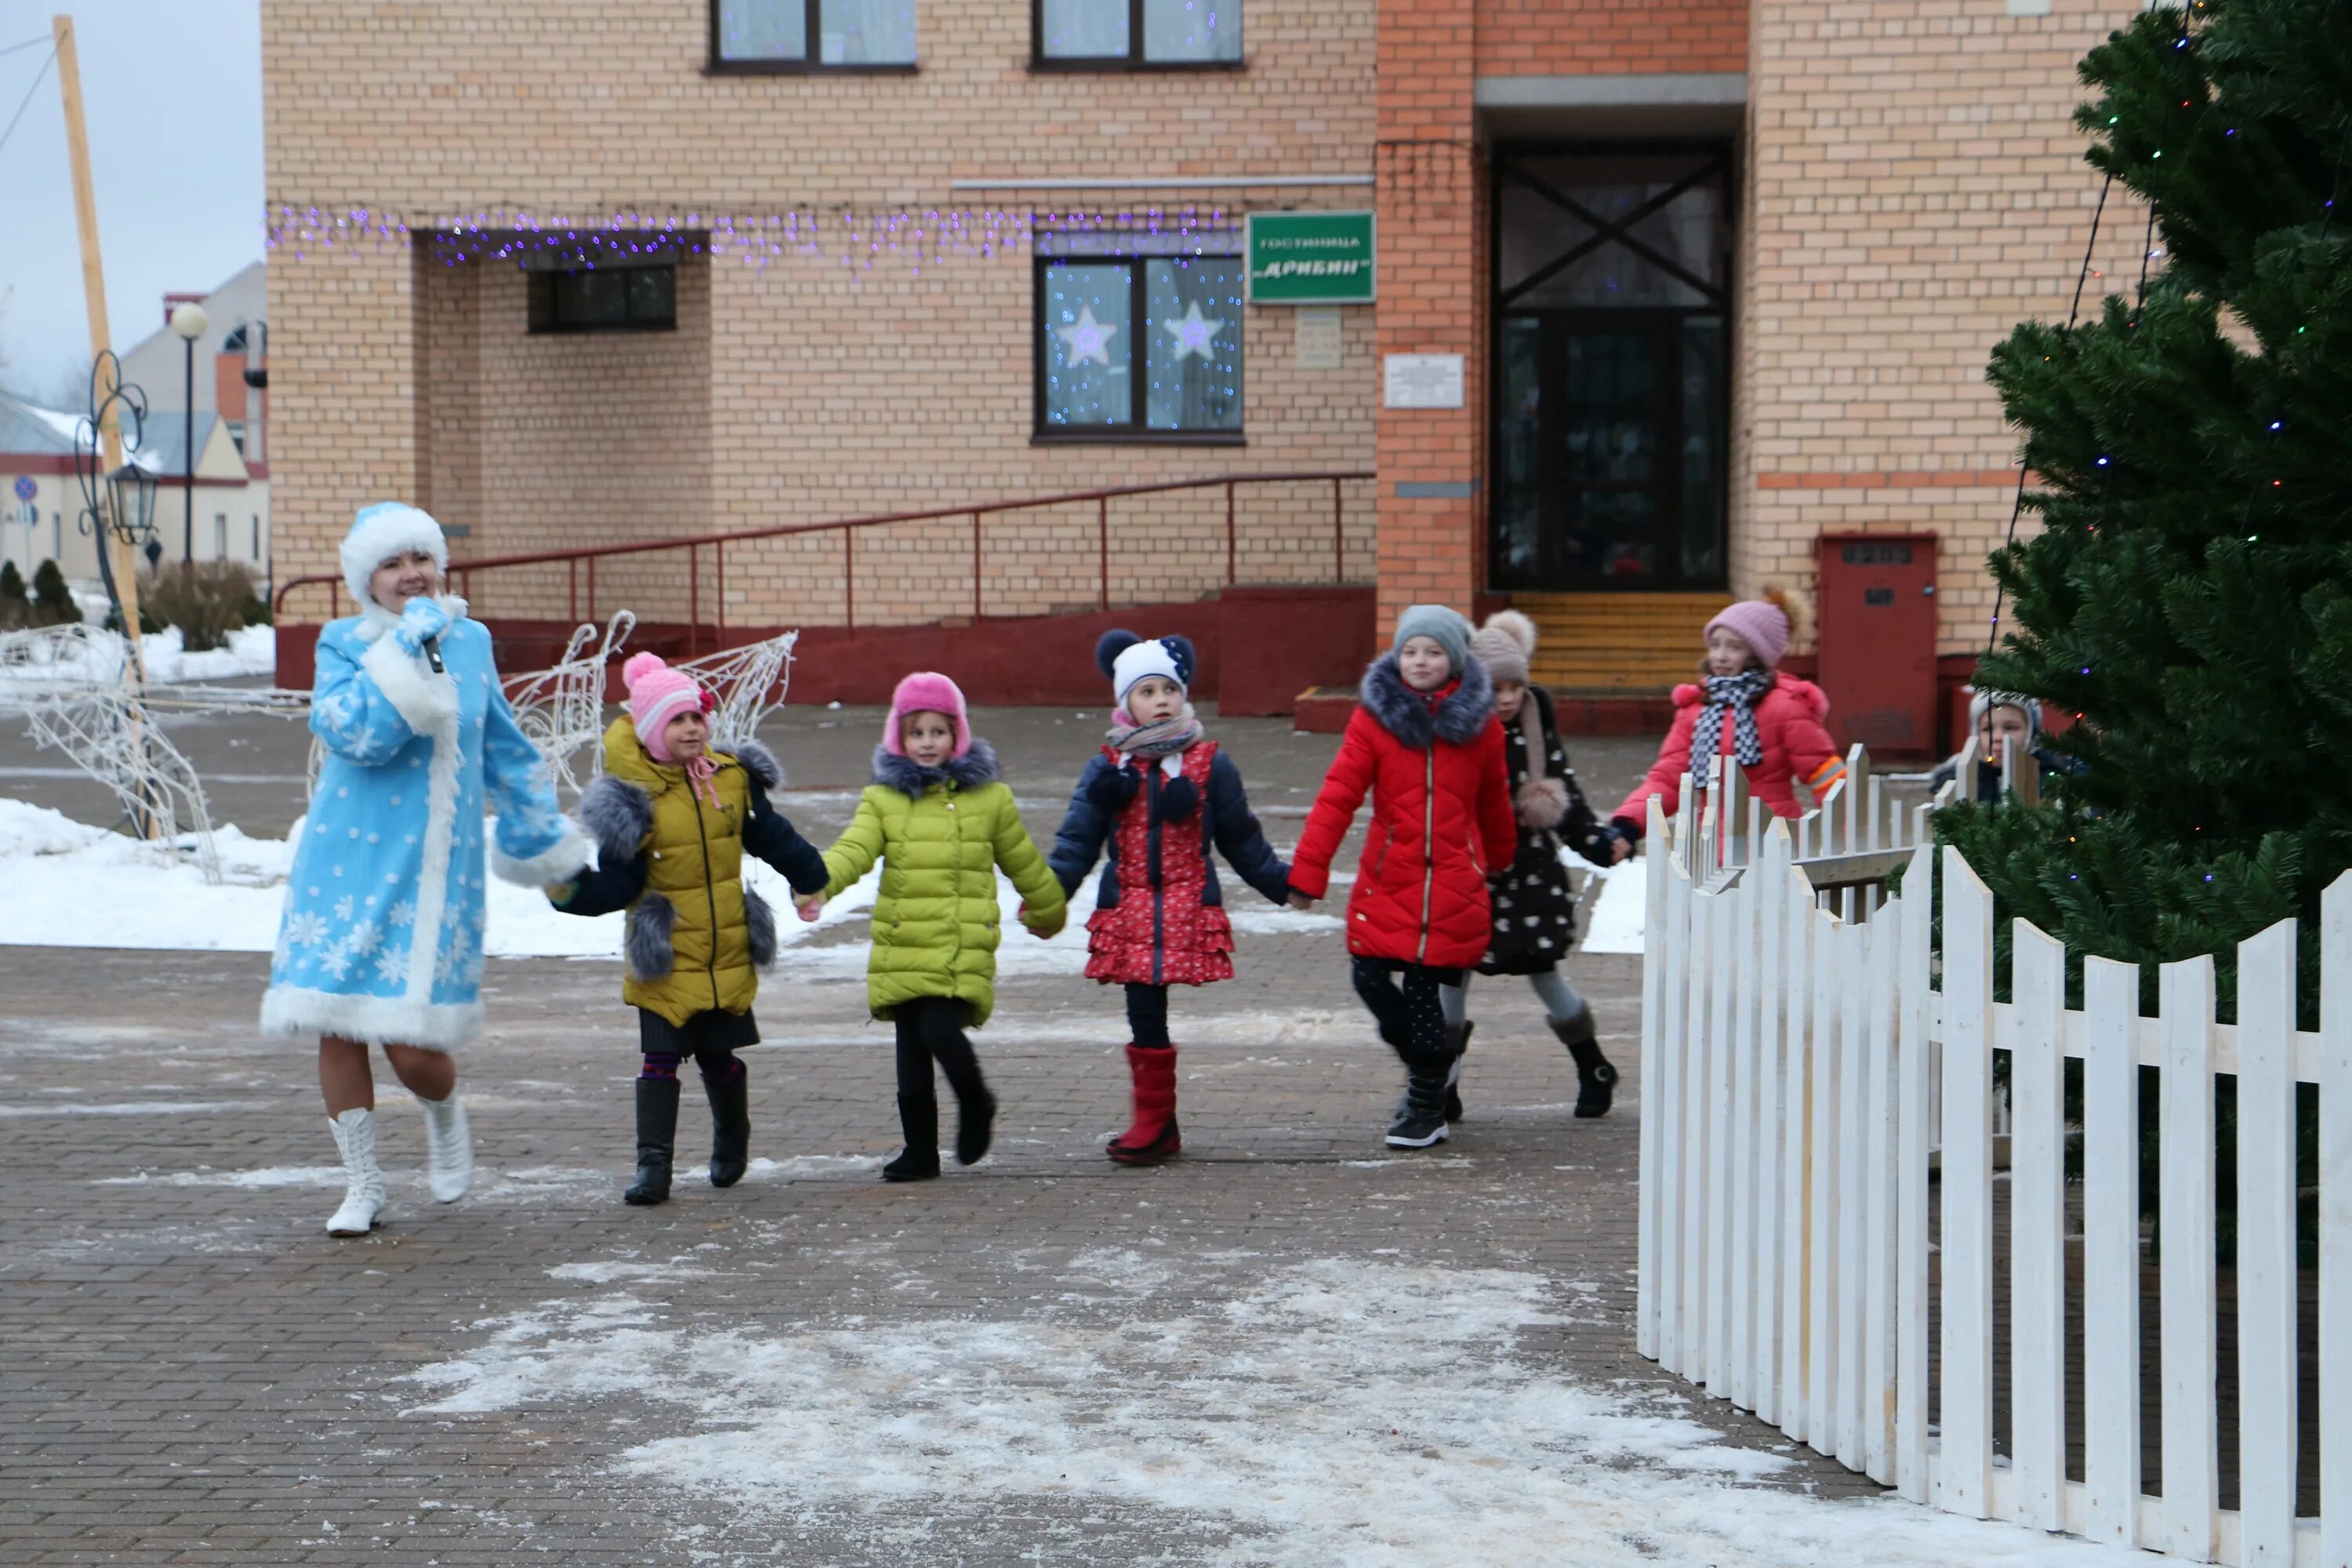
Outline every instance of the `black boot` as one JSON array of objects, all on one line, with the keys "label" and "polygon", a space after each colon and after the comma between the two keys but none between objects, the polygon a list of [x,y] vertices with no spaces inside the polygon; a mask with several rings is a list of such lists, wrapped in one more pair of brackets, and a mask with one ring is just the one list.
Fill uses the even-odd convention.
[{"label": "black boot", "polygon": [[938,1152],[937,1100],[927,1096],[921,1099],[901,1095],[898,1100],[906,1145],[901,1153],[885,1164],[881,1173],[887,1182],[907,1182],[936,1178],[940,1173]]},{"label": "black boot", "polygon": [[959,1164],[969,1166],[977,1163],[987,1154],[992,1141],[992,1127],[998,1103],[984,1083],[976,1081],[970,1091],[959,1096],[959,1120],[955,1147],[955,1159]]},{"label": "black boot", "polygon": [[626,1204],[642,1206],[666,1203],[670,1193],[679,1089],[677,1079],[640,1077],[635,1083],[637,1163],[635,1183],[623,1194]]},{"label": "black boot", "polygon": [[1589,1005],[1581,1005],[1570,1018],[1552,1021],[1550,1026],[1574,1059],[1580,1077],[1580,1093],[1573,1113],[1579,1119],[1594,1119],[1609,1113],[1619,1072],[1600,1050]]},{"label": "black boot", "polygon": [[1447,1071],[1454,1058],[1442,1049],[1435,1055],[1414,1062],[1410,1075],[1404,1110],[1391,1126],[1386,1136],[1387,1145],[1397,1148],[1428,1148],[1446,1140],[1450,1131],[1444,1113]]},{"label": "black boot", "polygon": [[732,1074],[723,1079],[706,1070],[701,1076],[713,1116],[713,1138],[709,1176],[713,1188],[729,1188],[741,1179],[747,1170],[750,1125],[748,1108],[748,1071],[739,1058],[730,1058]]}]

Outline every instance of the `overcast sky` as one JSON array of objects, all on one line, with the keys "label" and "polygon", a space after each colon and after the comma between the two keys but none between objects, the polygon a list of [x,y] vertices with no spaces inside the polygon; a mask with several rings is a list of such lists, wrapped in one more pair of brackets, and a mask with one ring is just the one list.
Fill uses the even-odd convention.
[{"label": "overcast sky", "polygon": [[164,292],[209,290],[260,256],[264,183],[257,0],[0,0],[0,48],[38,38],[38,46],[0,55],[0,128],[25,103],[24,116],[0,150],[0,382],[41,394],[86,375],[89,344],[73,200],[55,68],[33,84],[49,53],[50,17],[62,9],[75,19],[114,348],[126,350],[161,324]]}]

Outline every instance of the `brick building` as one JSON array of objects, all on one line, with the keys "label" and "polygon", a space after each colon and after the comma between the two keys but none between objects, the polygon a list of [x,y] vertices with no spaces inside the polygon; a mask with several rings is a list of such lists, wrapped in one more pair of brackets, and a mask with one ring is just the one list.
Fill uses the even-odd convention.
[{"label": "brick building", "polygon": [[[278,582],[333,571],[333,544],[358,502],[408,494],[442,516],[470,559],[938,510],[944,517],[600,560],[591,597],[578,560],[479,574],[479,611],[520,628],[627,605],[665,627],[806,627],[800,679],[850,696],[925,656],[963,659],[980,689],[1008,697],[1093,690],[1083,647],[1103,609],[1145,605],[1199,634],[1242,703],[1346,674],[1402,603],[1519,601],[1549,628],[1540,677],[1574,689],[1656,691],[1691,664],[1697,622],[1729,593],[1811,580],[1822,531],[1935,534],[1934,647],[1952,680],[1981,641],[1991,593],[1980,562],[2010,521],[2014,441],[1981,377],[1987,350],[2021,317],[2064,314],[2098,194],[2070,122],[2079,56],[2128,15],[2118,0],[471,0],[342,6],[263,0]],[[1249,300],[1244,217],[1299,209],[1376,214],[1378,302],[1305,309]],[[2133,275],[2145,217],[2109,203],[2093,263],[2107,279]],[[1239,477],[1256,481],[968,515],[1020,498]],[[1399,396],[1398,355],[1438,378]],[[973,615],[1036,622],[973,638]],[[295,622],[324,617],[317,590],[288,603]]]}]

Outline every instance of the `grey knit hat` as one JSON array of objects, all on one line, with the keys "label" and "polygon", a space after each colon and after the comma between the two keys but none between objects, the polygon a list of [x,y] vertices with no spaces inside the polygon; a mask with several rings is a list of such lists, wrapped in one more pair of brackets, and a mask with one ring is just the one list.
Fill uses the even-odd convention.
[{"label": "grey knit hat", "polygon": [[1407,607],[1399,616],[1391,644],[1391,652],[1401,651],[1406,642],[1416,636],[1426,637],[1438,643],[1447,654],[1451,673],[1459,677],[1465,668],[1472,629],[1469,620],[1454,610],[1443,605],[1417,605]]},{"label": "grey knit hat", "polygon": [[1529,662],[1537,642],[1537,628],[1528,616],[1507,609],[1496,612],[1471,637],[1470,650],[1485,665],[1494,682],[1525,685],[1529,682]]}]

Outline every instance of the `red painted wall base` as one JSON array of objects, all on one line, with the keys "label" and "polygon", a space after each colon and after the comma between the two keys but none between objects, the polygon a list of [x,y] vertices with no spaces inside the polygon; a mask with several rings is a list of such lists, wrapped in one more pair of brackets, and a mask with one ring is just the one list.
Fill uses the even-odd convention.
[{"label": "red painted wall base", "polygon": [[[1192,692],[1227,715],[1288,714],[1300,690],[1318,684],[1353,684],[1374,647],[1375,596],[1370,587],[1236,587],[1213,599],[1086,614],[866,629],[805,627],[796,648],[791,693],[796,702],[881,704],[905,672],[928,668],[950,673],[974,704],[1102,706],[1108,686],[1094,661],[1094,646],[1103,631],[1121,626],[1148,636],[1181,634],[1193,640],[1199,658]],[[559,656],[571,628],[559,623],[489,619],[500,668],[507,674],[543,668]],[[317,627],[281,627],[278,650],[277,684],[299,689],[312,683]],[[627,647],[679,659],[692,652],[686,626],[646,624],[634,633]],[[772,629],[730,628],[730,646],[772,635]],[[617,659],[608,673],[608,696],[621,698]]]}]

